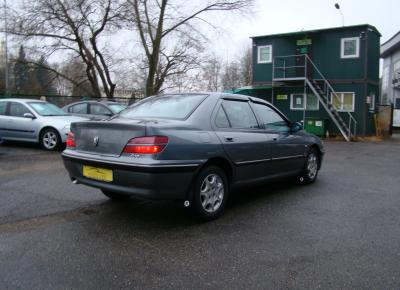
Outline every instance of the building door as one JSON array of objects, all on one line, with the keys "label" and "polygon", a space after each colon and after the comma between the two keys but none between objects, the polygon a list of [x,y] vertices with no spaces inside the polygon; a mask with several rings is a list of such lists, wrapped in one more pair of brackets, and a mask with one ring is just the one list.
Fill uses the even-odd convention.
[{"label": "building door", "polygon": [[400,98],[396,98],[395,100],[393,116],[393,126],[396,127],[400,127]]},{"label": "building door", "polygon": [[313,55],[312,50],[312,43],[311,39],[305,39],[303,40],[297,40],[296,47],[296,76],[299,77],[304,77],[305,75],[309,78],[312,78],[313,72],[313,68],[310,62],[308,60],[307,67],[307,72],[305,72],[305,62],[306,58],[302,55],[308,55],[311,60]]}]

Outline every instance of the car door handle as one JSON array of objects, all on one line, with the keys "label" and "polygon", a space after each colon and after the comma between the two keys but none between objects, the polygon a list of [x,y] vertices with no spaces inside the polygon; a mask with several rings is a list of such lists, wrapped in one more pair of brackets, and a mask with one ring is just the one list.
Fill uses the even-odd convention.
[{"label": "car door handle", "polygon": [[275,137],[274,136],[273,141],[277,141],[278,139],[279,138]]},{"label": "car door handle", "polygon": [[224,137],[225,141],[228,142],[234,142],[234,138],[232,137]]}]

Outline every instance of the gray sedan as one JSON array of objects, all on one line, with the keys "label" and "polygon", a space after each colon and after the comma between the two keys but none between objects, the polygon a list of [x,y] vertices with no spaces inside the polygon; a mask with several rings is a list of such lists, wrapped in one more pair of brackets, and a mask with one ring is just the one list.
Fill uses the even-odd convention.
[{"label": "gray sedan", "polygon": [[114,115],[119,113],[127,107],[126,105],[117,102],[111,101],[82,101],[80,102],[76,102],[68,105],[62,108],[66,112],[71,115],[83,117],[88,118],[92,120],[102,120],[110,117]]},{"label": "gray sedan", "polygon": [[296,176],[301,183],[311,183],[316,180],[321,164],[324,152],[323,145],[317,137],[302,130],[301,124],[291,122],[271,104],[263,100],[246,96],[215,93],[211,94],[173,94],[150,97],[130,107],[117,116],[105,121],[73,123],[67,141],[67,148],[62,154],[65,166],[73,182],[100,188],[105,195],[114,200],[123,200],[132,195],[142,198],[180,200],[203,219],[210,220],[219,216],[225,207],[229,192],[233,187],[283,177]]},{"label": "gray sedan", "polygon": [[0,139],[5,141],[10,140],[30,142],[40,143],[43,148],[47,150],[57,150],[66,140],[67,135],[70,131],[70,126],[71,122],[89,120],[81,117],[70,116],[55,105],[40,100],[20,99],[4,99],[0,100]]}]

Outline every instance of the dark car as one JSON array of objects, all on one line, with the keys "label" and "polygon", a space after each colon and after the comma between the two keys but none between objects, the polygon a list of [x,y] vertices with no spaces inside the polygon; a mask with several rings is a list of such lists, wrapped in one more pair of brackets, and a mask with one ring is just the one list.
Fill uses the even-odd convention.
[{"label": "dark car", "polygon": [[80,102],[76,102],[63,107],[62,109],[69,114],[72,115],[88,118],[92,120],[101,120],[112,116],[119,113],[127,107],[126,105],[117,102],[111,101],[82,101]]},{"label": "dark car", "polygon": [[263,100],[246,96],[215,93],[207,94],[173,94],[150,97],[130,107],[118,115],[105,121],[73,123],[68,137],[67,148],[62,154],[65,166],[73,182],[100,188],[105,195],[114,200],[123,200],[132,195],[142,198],[180,200],[190,207],[202,218],[206,220],[214,219],[223,211],[230,191],[233,187],[280,177],[295,176],[303,183],[312,183],[317,178],[324,152],[322,143],[316,136],[306,133],[299,123],[292,123],[271,104]]}]

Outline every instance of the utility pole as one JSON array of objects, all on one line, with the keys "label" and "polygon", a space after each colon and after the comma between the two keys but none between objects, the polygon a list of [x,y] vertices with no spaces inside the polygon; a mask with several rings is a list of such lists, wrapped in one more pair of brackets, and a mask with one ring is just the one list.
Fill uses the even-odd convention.
[{"label": "utility pole", "polygon": [[8,96],[9,92],[9,76],[8,57],[8,27],[7,22],[8,18],[7,7],[7,0],[4,0],[4,16],[5,44],[4,50],[5,58],[5,96]]}]

